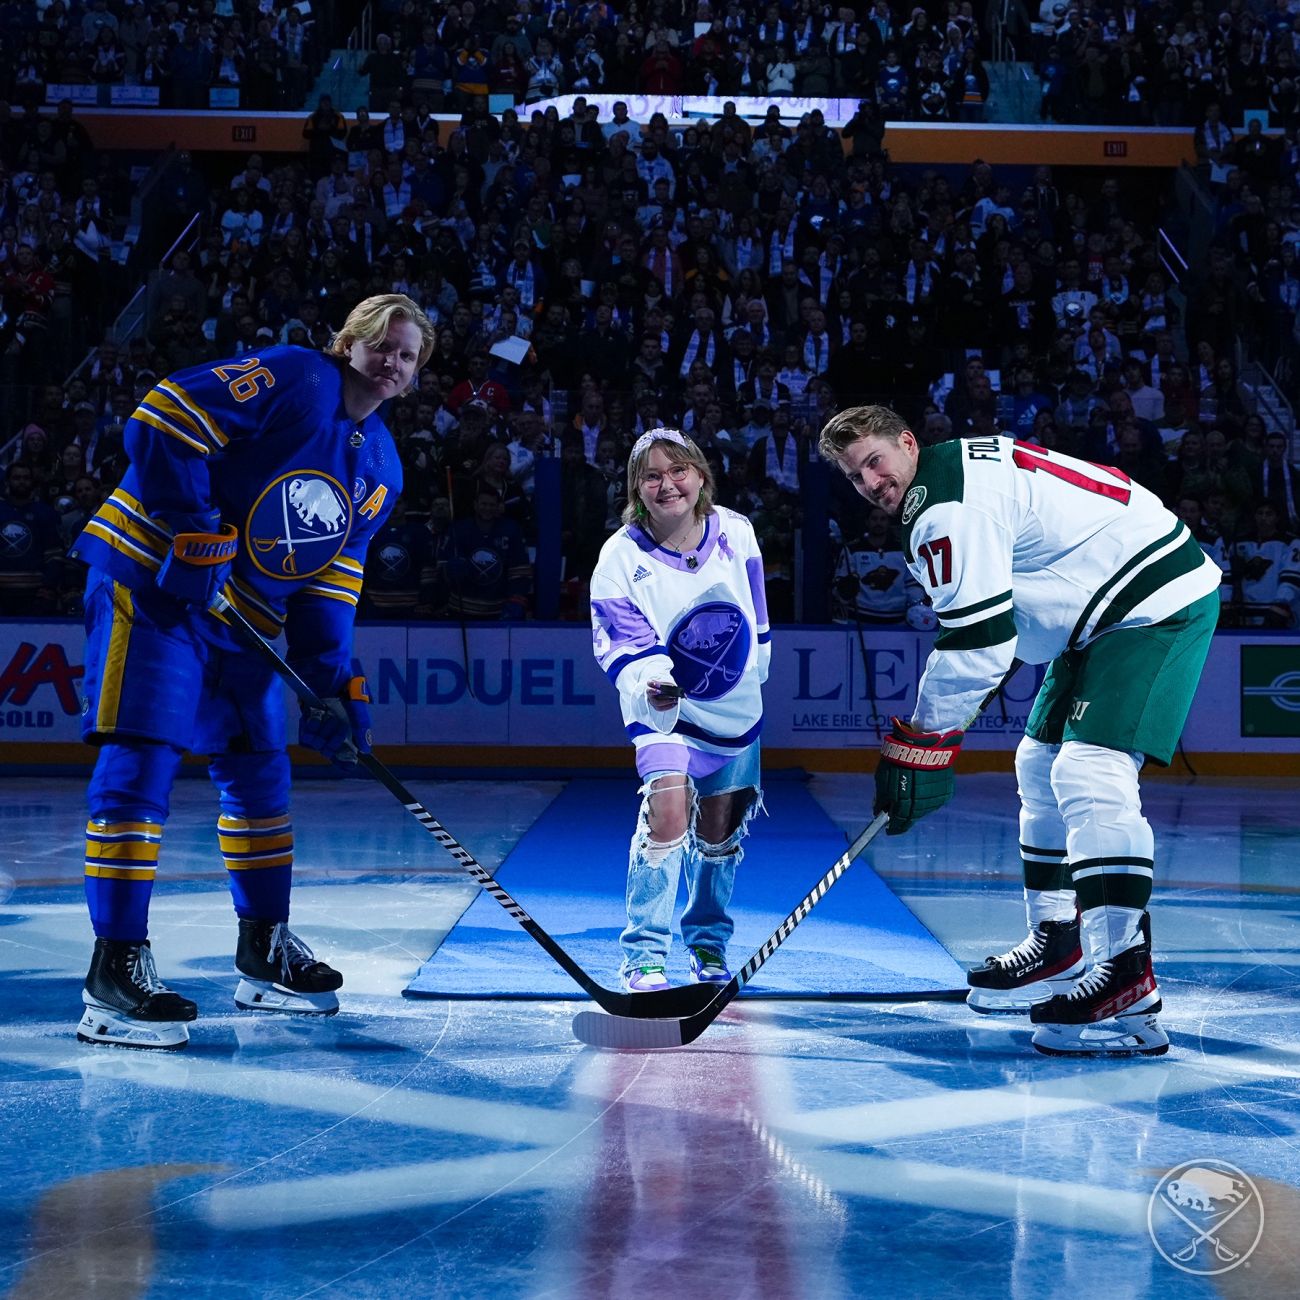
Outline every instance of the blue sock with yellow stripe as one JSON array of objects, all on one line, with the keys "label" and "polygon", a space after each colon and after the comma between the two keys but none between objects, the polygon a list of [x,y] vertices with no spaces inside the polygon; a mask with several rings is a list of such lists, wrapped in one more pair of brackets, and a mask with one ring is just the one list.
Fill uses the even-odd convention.
[{"label": "blue sock with yellow stripe", "polygon": [[236,913],[241,920],[288,921],[293,855],[293,828],[288,811],[290,798],[290,769],[286,751],[231,751],[211,756],[209,771],[220,797],[221,813],[218,823],[218,835]]},{"label": "blue sock with yellow stripe", "polygon": [[107,818],[92,818],[86,823],[85,890],[94,932],[99,937],[139,943],[147,937],[149,905],[162,838],[162,823],[145,818],[115,820]]},{"label": "blue sock with yellow stripe", "polygon": [[134,739],[106,742],[100,748],[87,794],[90,816],[86,831],[85,891],[95,936],[138,943],[147,937],[149,904],[160,850],[163,826],[168,817],[170,788],[182,756],[173,747]]},{"label": "blue sock with yellow stripe", "polygon": [[241,817],[223,813],[218,819],[218,835],[236,913],[241,919],[288,920],[293,854],[293,831],[289,814],[285,813],[269,817]]}]

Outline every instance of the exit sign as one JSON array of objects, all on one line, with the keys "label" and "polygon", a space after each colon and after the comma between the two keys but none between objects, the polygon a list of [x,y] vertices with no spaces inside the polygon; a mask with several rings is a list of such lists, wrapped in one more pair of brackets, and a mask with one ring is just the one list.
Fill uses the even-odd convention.
[{"label": "exit sign", "polygon": [[1109,158],[1122,158],[1128,155],[1128,142],[1124,140],[1105,140],[1103,144],[1103,156]]},{"label": "exit sign", "polygon": [[232,143],[253,143],[256,139],[256,124],[234,124],[231,129]]}]

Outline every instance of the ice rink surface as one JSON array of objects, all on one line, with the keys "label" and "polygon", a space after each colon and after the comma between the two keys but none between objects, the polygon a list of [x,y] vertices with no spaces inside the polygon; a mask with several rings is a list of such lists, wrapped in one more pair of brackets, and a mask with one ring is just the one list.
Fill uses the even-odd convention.
[{"label": "ice rink surface", "polygon": [[[1153,935],[1172,1051],[1151,1061],[1057,1061],[1032,1052],[1025,1019],[977,1016],[959,1004],[735,1003],[692,1047],[653,1055],[583,1049],[569,1031],[578,1003],[406,1001],[400,991],[473,894],[432,840],[376,785],[302,781],[294,792],[297,854],[293,928],[345,975],[341,1014],[325,1021],[259,1017],[232,1006],[234,923],[215,845],[215,798],[201,779],[178,784],[154,897],[152,934],[160,975],[201,1006],[187,1051],[156,1054],[80,1046],[74,1036],[91,937],[80,890],[84,815],[80,780],[6,779],[0,790],[0,1294],[30,1300],[99,1297],[629,1297],[960,1297],[964,1300],[1171,1296],[1300,1296],[1300,923],[1300,792],[1294,782],[1148,780],[1145,807],[1158,835]],[[974,961],[1023,937],[1012,778],[968,776],[949,809],[868,852],[871,863],[961,962]],[[414,793],[492,870],[560,789],[560,782],[414,782]],[[815,777],[812,790],[834,820],[853,833],[869,818],[867,778]],[[1231,1195],[1199,1207],[1164,1176],[1190,1167]],[[611,863],[611,889],[621,891],[624,863]]]}]

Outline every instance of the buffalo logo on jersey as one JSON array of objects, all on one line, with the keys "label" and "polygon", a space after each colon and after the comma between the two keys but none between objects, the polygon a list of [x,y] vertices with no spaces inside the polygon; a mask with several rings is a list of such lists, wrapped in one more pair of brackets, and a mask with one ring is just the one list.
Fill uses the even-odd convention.
[{"label": "buffalo logo on jersey", "polygon": [[387,543],[379,549],[379,560],[383,576],[391,580],[404,579],[411,571],[412,567],[410,553],[405,547],[397,543]]},{"label": "buffalo logo on jersey", "polygon": [[260,495],[250,511],[246,530],[252,561],[261,572],[273,578],[294,579],[315,575],[328,567],[340,554],[348,539],[352,521],[352,504],[346,491],[334,478],[314,470],[293,471],[277,478]]},{"label": "buffalo logo on jersey", "polygon": [[910,488],[904,499],[901,518],[903,525],[908,525],[924,505],[927,495],[927,488],[923,485],[917,485]]},{"label": "buffalo logo on jersey", "polygon": [[475,549],[468,558],[475,577],[481,582],[486,585],[498,580],[503,570],[502,556],[495,550],[487,546],[482,546]]},{"label": "buffalo logo on jersey", "polygon": [[30,529],[22,522],[9,522],[0,531],[0,550],[5,556],[16,557],[25,555],[32,549],[33,537]]},{"label": "buffalo logo on jersey", "polygon": [[667,647],[674,664],[673,678],[688,696],[700,699],[717,699],[729,693],[739,681],[749,656],[751,641],[750,626],[738,608],[725,602],[710,602],[693,609],[673,628],[667,640]]}]

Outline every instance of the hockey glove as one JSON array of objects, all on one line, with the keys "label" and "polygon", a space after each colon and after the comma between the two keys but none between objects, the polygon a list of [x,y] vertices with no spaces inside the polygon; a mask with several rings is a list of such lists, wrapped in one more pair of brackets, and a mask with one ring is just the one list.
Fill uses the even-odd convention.
[{"label": "hockey glove", "polygon": [[232,525],[224,525],[215,533],[189,532],[177,533],[156,577],[157,586],[174,599],[201,609],[208,608],[226,580],[238,549],[238,530]]},{"label": "hockey glove", "polygon": [[905,833],[916,821],[947,804],[954,792],[953,765],[964,735],[961,730],[941,734],[918,732],[895,716],[892,731],[884,740],[875,776],[876,794],[873,812],[889,812],[888,835]]},{"label": "hockey glove", "polygon": [[303,706],[299,730],[299,743],[322,754],[338,767],[347,770],[356,768],[359,755],[371,753],[371,721],[368,706],[370,700],[365,677],[355,676],[348,680],[339,694],[322,698],[323,710]]}]

